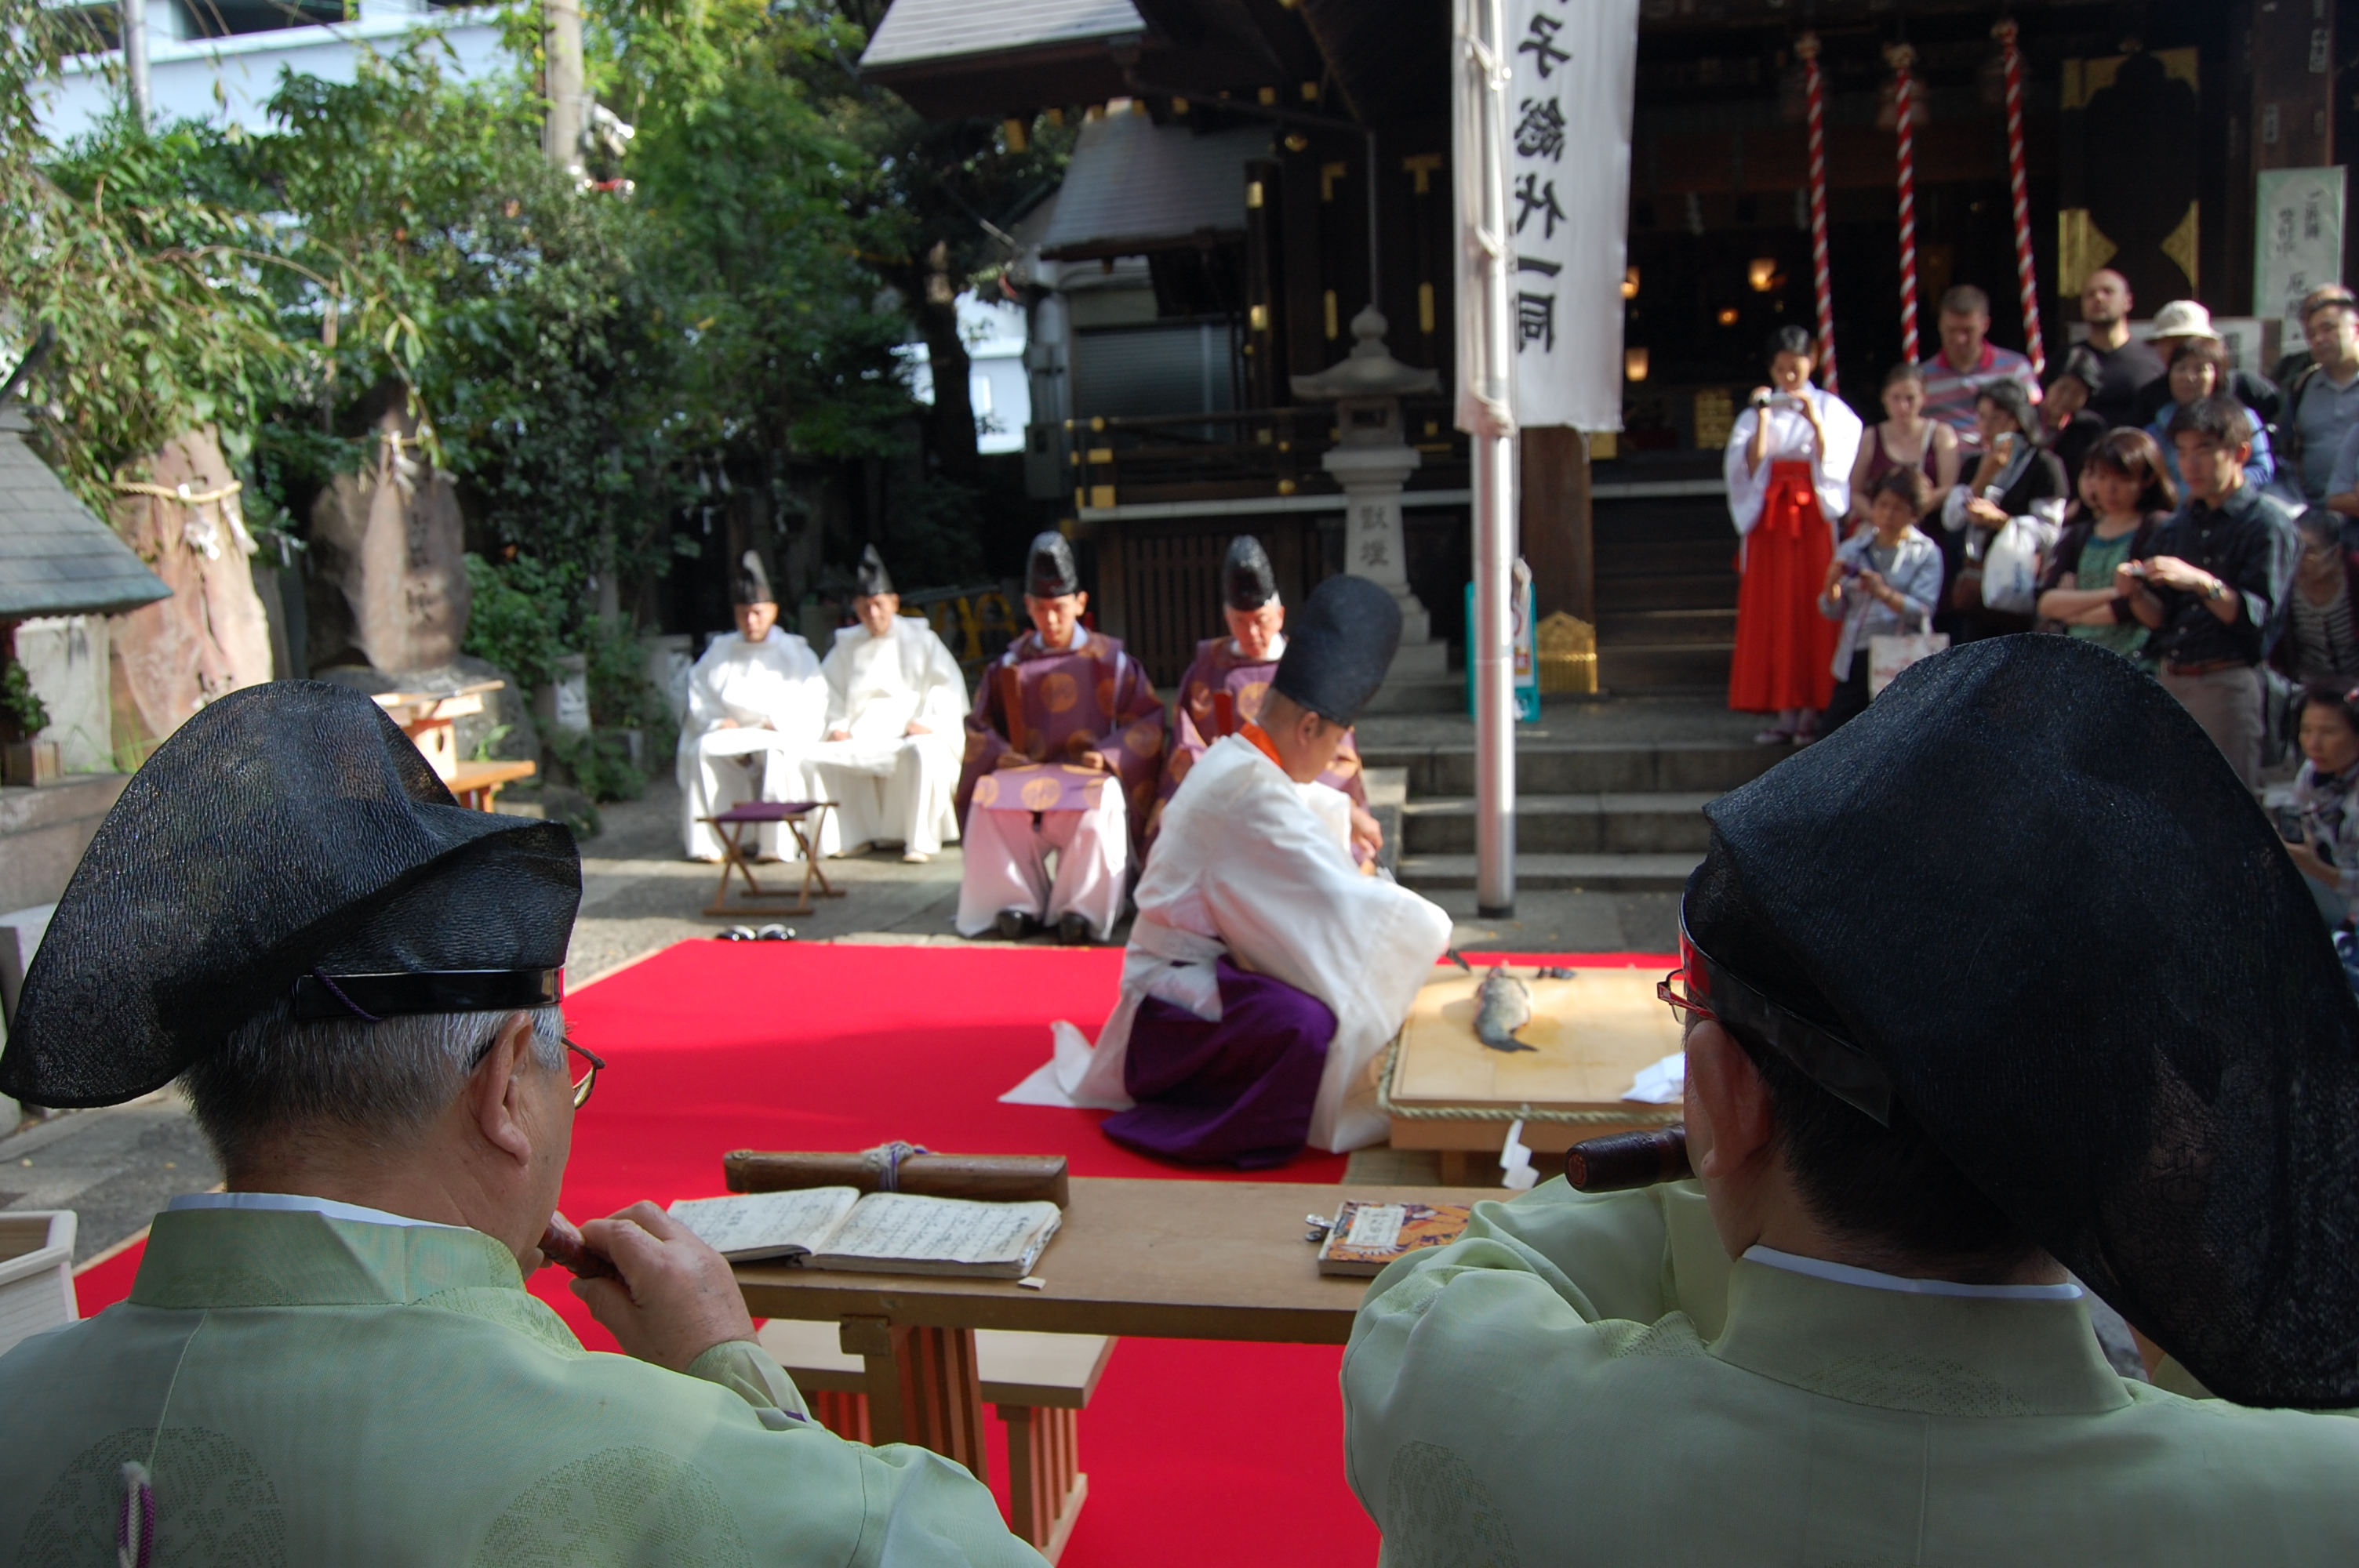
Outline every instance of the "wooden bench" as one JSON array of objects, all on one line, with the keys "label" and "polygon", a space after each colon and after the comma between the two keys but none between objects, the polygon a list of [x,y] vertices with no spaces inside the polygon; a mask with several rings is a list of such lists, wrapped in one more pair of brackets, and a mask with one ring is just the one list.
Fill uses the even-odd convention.
[{"label": "wooden bench", "polygon": [[[1111,1336],[985,1330],[973,1335],[981,1400],[994,1404],[1007,1428],[1013,1530],[1053,1563],[1058,1561],[1087,1492],[1087,1476],[1077,1470],[1077,1413],[1086,1407],[1118,1340]],[[823,1426],[852,1441],[870,1441],[868,1398],[874,1382],[870,1358],[845,1351],[838,1325],[773,1318],[759,1330],[759,1341],[790,1375]]]}]

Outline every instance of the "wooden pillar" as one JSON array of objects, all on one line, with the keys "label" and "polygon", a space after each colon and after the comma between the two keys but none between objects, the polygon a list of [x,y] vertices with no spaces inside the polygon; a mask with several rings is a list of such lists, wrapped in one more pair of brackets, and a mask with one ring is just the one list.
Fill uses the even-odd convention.
[{"label": "wooden pillar", "polygon": [[2332,164],[2333,6],[2325,0],[2280,0],[2253,7],[2251,59],[2253,70],[2252,168],[2319,168]]},{"label": "wooden pillar", "polygon": [[1247,393],[1245,406],[1259,409],[1277,406],[1280,399],[1285,315],[1279,242],[1282,191],[1280,164],[1275,158],[1249,160],[1244,168],[1246,183],[1246,234],[1245,254],[1246,319],[1244,351]]},{"label": "wooden pillar", "polygon": [[978,1481],[987,1481],[979,1372],[973,1330],[905,1325],[871,1318],[848,1318],[841,1321],[839,1344],[845,1353],[862,1356],[866,1365],[869,1427],[875,1444],[907,1443],[929,1449],[966,1466]]},{"label": "wooden pillar", "polygon": [[1571,428],[1528,428],[1520,433],[1521,490],[1520,519],[1521,554],[1532,570],[1537,613],[1543,619],[1561,611],[1594,626],[1596,612],[1589,460],[1585,435]]},{"label": "wooden pillar", "polygon": [[1007,1429],[1010,1476],[1011,1525],[1014,1532],[1055,1564],[1060,1556],[1087,1491],[1087,1477],[1078,1471],[1076,1411],[1066,1408],[1002,1404],[996,1408]]},{"label": "wooden pillar", "polygon": [[[2234,183],[2227,239],[2233,286],[2227,297],[2210,296],[2239,315],[2253,306],[2254,226],[2258,220],[2256,177],[2263,169],[2320,168],[2333,164],[2334,5],[2328,0],[2253,0],[2245,13],[2250,27],[2251,99],[2245,128],[2250,170],[2240,178],[2232,160],[2230,178]],[[2346,192],[2345,233],[2352,222]],[[2285,351],[2302,346],[2289,341]]]}]

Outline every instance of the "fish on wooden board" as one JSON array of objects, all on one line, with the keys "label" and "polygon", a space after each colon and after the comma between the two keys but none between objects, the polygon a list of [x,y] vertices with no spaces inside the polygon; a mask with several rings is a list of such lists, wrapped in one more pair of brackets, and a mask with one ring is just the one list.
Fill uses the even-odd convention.
[{"label": "fish on wooden board", "polygon": [[1516,1032],[1530,1022],[1532,1011],[1528,987],[1507,974],[1504,965],[1487,969],[1477,991],[1476,1036],[1484,1046],[1505,1053],[1538,1050],[1516,1037]]}]

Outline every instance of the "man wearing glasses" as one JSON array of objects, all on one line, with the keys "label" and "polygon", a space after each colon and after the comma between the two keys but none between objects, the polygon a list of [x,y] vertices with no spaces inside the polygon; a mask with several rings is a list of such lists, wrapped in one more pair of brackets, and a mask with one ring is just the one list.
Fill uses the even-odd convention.
[{"label": "man wearing glasses", "polygon": [[566,1038],[559,979],[581,892],[578,852],[565,827],[462,810],[374,702],[336,687],[285,682],[234,693],[192,717],[134,777],[85,854],[30,969],[0,1071],[7,1094],[49,1107],[115,1104],[179,1081],[226,1173],[226,1192],[179,1198],[155,1221],[129,1303],[17,1345],[0,1366],[0,1560],[31,1562],[981,1563],[1038,1566],[968,1472],[922,1450],[849,1444],[811,1422],[793,1385],[758,1346],[725,1262],[647,1203],[584,1227],[588,1248],[616,1274],[574,1285],[630,1356],[591,1355],[524,1286],[551,1223],[577,1111],[590,1098],[600,1062]]},{"label": "man wearing glasses", "polygon": [[[1685,1024],[1686,1136],[1696,1180],[1589,1195],[1551,1181],[1515,1202],[1481,1204],[1461,1241],[1396,1263],[1371,1286],[1343,1367],[1350,1481],[1385,1534],[1386,1562],[1452,1561],[1444,1543],[1476,1541],[1490,1563],[2187,1564],[2353,1560],[2359,1422],[2322,1412],[2359,1407],[2359,1009],[2268,821],[2181,708],[2125,660],[2074,639],[2019,636],[1969,645],[1912,667],[1862,719],[1709,807],[1714,837],[1682,900],[1682,966],[1665,988]],[[2136,1327],[2147,1365],[2116,1369],[2092,1330],[2091,1293]],[[2235,910],[2233,938],[2199,911]]]}]

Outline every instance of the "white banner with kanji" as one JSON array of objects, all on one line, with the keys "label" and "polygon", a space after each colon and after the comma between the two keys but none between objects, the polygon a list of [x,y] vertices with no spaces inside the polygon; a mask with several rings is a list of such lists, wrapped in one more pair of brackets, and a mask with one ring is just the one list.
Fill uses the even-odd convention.
[{"label": "white banner with kanji", "polygon": [[1513,83],[1507,95],[1507,206],[1516,342],[1516,415],[1521,427],[1568,427],[1586,431],[1618,431],[1622,427],[1624,297],[1638,0],[1506,0],[1506,36],[1512,49]]}]

